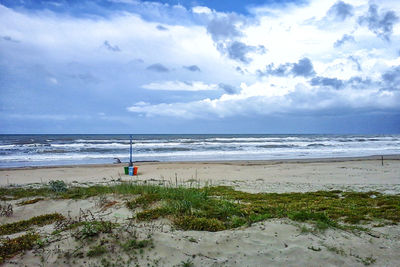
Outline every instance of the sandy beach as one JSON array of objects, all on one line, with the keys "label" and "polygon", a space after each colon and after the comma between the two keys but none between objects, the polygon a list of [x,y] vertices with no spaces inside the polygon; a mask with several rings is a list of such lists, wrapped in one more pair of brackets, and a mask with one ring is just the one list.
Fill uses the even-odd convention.
[{"label": "sandy beach", "polygon": [[[184,266],[187,262],[195,266],[363,266],[367,265],[384,266],[400,266],[400,226],[393,225],[368,224],[369,232],[355,232],[338,229],[329,229],[322,232],[304,231],[312,226],[306,222],[298,224],[288,218],[264,220],[251,225],[217,232],[197,231],[186,231],[175,229],[167,218],[149,222],[135,222],[130,226],[138,237],[152,236],[154,249],[143,251],[136,259],[136,264],[130,263],[121,257],[122,266],[146,266]],[[400,156],[386,156],[382,166],[381,157],[272,161],[196,162],[139,162],[135,164],[139,169],[138,176],[128,176],[123,174],[123,167],[127,164],[107,165],[89,165],[33,168],[5,169],[0,170],[0,183],[2,187],[24,186],[45,184],[51,180],[61,180],[70,185],[112,184],[122,181],[139,181],[143,183],[159,185],[227,185],[239,190],[254,193],[308,192],[322,190],[365,191],[376,191],[386,194],[400,194]],[[98,196],[82,199],[48,199],[26,206],[15,205],[21,200],[8,200],[14,207],[14,214],[9,217],[0,217],[1,224],[10,223],[40,215],[58,212],[67,217],[80,217],[82,212],[90,211],[98,218],[124,224],[136,214],[125,206],[126,196],[109,195],[102,198]],[[6,261],[4,266],[72,266],[107,266],[97,258],[67,259],[65,252],[73,250],[79,243],[67,234],[62,234],[59,238],[40,251],[32,250]],[[54,230],[53,225],[39,228],[40,233],[47,234]],[[101,203],[114,203],[106,208]]]},{"label": "sandy beach", "polygon": [[150,182],[183,183],[199,181],[203,184],[233,186],[238,189],[250,192],[295,192],[336,189],[342,189],[367,191],[376,190],[388,193],[400,193],[400,155],[384,156],[383,166],[380,157],[316,159],[302,160],[269,161],[191,162],[138,162],[134,164],[138,167],[138,175],[133,177],[125,175],[123,167],[128,164],[90,165],[83,165],[52,167],[35,167],[0,169],[0,185],[4,186],[12,184],[24,185],[34,183],[46,183],[51,180],[62,180],[68,183],[76,182],[81,183],[91,183],[108,182],[112,180],[136,181],[137,180]]}]

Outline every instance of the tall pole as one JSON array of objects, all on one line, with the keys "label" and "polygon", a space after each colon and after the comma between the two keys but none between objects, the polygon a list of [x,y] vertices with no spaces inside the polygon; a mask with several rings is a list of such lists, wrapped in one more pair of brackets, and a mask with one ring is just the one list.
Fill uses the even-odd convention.
[{"label": "tall pole", "polygon": [[129,166],[133,166],[132,157],[132,135],[130,135],[130,161]]}]

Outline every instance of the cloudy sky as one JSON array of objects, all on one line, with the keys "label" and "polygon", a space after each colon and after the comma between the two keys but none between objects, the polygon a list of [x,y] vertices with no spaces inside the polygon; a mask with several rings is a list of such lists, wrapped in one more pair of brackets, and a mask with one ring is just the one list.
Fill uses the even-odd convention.
[{"label": "cloudy sky", "polygon": [[27,0],[0,0],[0,133],[400,133],[400,2],[396,0],[375,1],[361,0],[328,1],[312,0],[274,0],[230,1],[200,0],[188,1],[90,0],[39,1]]}]

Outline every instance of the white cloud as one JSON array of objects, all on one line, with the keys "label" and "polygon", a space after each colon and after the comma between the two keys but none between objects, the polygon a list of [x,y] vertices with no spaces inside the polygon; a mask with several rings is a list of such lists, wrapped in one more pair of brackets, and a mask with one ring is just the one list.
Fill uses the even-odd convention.
[{"label": "white cloud", "polygon": [[375,85],[373,88],[362,90],[349,86],[342,90],[336,90],[332,88],[318,88],[299,83],[293,89],[287,90],[284,94],[282,89],[275,89],[268,84],[257,83],[251,86],[242,84],[242,91],[238,94],[232,95],[224,94],[220,98],[212,99],[206,99],[184,103],[157,104],[141,103],[128,108],[129,111],[144,114],[148,116],[165,116],[178,117],[186,119],[221,117],[261,115],[282,114],[288,114],[297,115],[313,113],[331,113],[339,115],[352,110],[364,111],[369,110],[375,110],[394,109],[400,111],[399,103],[400,99],[400,92],[394,92],[381,89]]},{"label": "white cloud", "polygon": [[[352,13],[342,20],[329,17],[329,10],[336,1],[311,0],[307,4],[252,8],[253,18],[215,11],[203,6],[193,7],[191,15],[192,23],[180,23],[171,14],[165,13],[173,23],[143,19],[140,13],[118,12],[107,18],[79,18],[56,14],[49,11],[32,13],[16,11],[0,5],[0,35],[20,42],[0,41],[0,48],[5,62],[13,62],[36,64],[47,64],[45,69],[50,69],[56,78],[48,78],[48,83],[62,85],[66,76],[58,70],[70,71],[72,62],[79,61],[74,66],[84,66],[95,77],[101,77],[100,89],[96,87],[96,92],[106,99],[104,91],[108,90],[116,96],[124,88],[131,91],[142,90],[137,95],[147,99],[155,94],[146,90],[166,90],[179,97],[179,91],[201,91],[195,96],[204,95],[203,99],[177,103],[165,103],[172,98],[157,97],[157,102],[151,104],[141,101],[127,108],[131,112],[153,116],[174,116],[184,118],[226,117],[244,115],[266,115],[278,113],[291,114],[334,111],[343,112],[399,109],[399,91],[385,87],[382,81],[382,74],[392,67],[400,65],[398,58],[398,50],[400,46],[400,23],[394,24],[390,42],[378,37],[366,26],[360,25],[358,20],[368,12],[369,0],[344,1],[353,6]],[[271,63],[275,68],[289,64],[294,64],[305,58],[309,59],[316,75],[307,77],[270,74],[258,75],[259,71],[264,71]],[[242,51],[247,60],[234,60],[223,46],[235,42],[249,48]],[[345,84],[339,89],[330,87],[322,82],[313,85],[311,80],[316,77],[323,82],[325,78],[334,79]],[[381,5],[379,11],[393,10],[400,17],[400,3],[390,0]],[[161,64],[171,71],[165,72],[145,71],[146,66]],[[240,85],[240,90],[221,95],[220,84],[227,84],[235,88]],[[182,66],[201,65],[201,72],[187,72]],[[346,35],[351,41],[335,47],[335,43]],[[105,41],[120,52],[112,53],[104,47]],[[166,25],[167,31],[158,30],[157,25]],[[265,47],[265,53],[259,53],[260,47]],[[164,6],[172,10],[180,7]],[[140,59],[142,63],[135,63],[133,59]],[[81,88],[80,84],[73,84],[74,88]],[[360,82],[348,83],[353,78]],[[144,3],[132,1],[139,5]]]},{"label": "white cloud", "polygon": [[[305,57],[310,59],[316,72],[315,76],[330,78],[343,84],[343,88],[332,88],[327,85],[310,85],[312,77],[307,78],[301,77],[270,76],[252,80],[241,85],[241,91],[236,94],[226,95],[214,99],[206,98],[202,100],[185,103],[156,104],[152,105],[148,104],[140,107],[136,106],[131,111],[145,114],[149,116],[161,115],[166,116],[177,116],[185,118],[193,118],[214,116],[223,117],[243,115],[266,115],[276,113],[283,113],[287,114],[317,112],[351,112],[348,110],[366,111],[390,109],[400,110],[397,102],[400,98],[400,92],[387,90],[381,81],[383,73],[391,67],[399,64],[397,55],[393,57],[398,46],[399,26],[395,25],[393,34],[392,43],[386,43],[369,30],[358,25],[358,18],[367,12],[369,7],[369,1],[345,1],[353,6],[352,15],[348,15],[344,21],[329,17],[329,10],[334,3],[327,1],[311,1],[308,5],[302,6],[289,5],[283,8],[261,8],[251,10],[256,14],[258,23],[242,25],[241,34],[237,39],[249,45],[256,46],[262,45],[266,47],[268,52],[264,54],[249,54],[252,61],[246,68],[250,75],[272,63],[276,66],[287,63],[296,62]],[[333,46],[345,34],[351,35],[355,40],[343,47]],[[388,8],[396,12],[400,12],[400,5],[393,3]],[[345,82],[355,78],[361,81],[355,83]]]},{"label": "white cloud", "polygon": [[187,82],[177,81],[165,81],[161,82],[155,82],[143,85],[142,87],[146,89],[153,90],[157,90],[178,91],[199,91],[210,90],[214,90],[218,89],[218,85],[216,84],[207,84],[200,81]]},{"label": "white cloud", "polygon": [[212,13],[211,9],[205,6],[196,6],[192,8],[192,12],[194,13],[201,14],[210,14]]},{"label": "white cloud", "polygon": [[48,79],[49,83],[54,84],[52,85],[57,85],[58,84],[58,80],[57,79],[53,77],[49,77]]},{"label": "white cloud", "polygon": [[[174,55],[163,57],[167,63],[180,64],[186,64],[188,59],[193,62],[202,61],[218,61],[219,55],[204,27],[192,26],[167,25],[170,31],[164,32],[157,30],[159,23],[145,21],[138,15],[130,13],[117,13],[109,19],[76,18],[65,16],[58,16],[49,12],[30,14],[20,13],[0,5],[0,33],[22,41],[19,47],[24,47],[32,52],[43,60],[63,62],[75,59],[89,63],[100,64],[106,62],[120,63],[135,58],[141,58],[148,62],[158,62],[161,55]],[[108,53],[104,48],[105,41],[111,43],[122,51],[116,54]],[[18,57],[16,51],[13,56]]]}]

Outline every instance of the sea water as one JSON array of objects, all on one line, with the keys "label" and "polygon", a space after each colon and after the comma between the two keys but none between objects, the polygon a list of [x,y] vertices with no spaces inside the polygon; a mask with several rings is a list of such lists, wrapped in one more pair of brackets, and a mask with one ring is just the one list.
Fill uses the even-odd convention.
[{"label": "sea water", "polygon": [[[400,135],[261,135],[244,135],[133,135],[133,161],[196,161],[243,160],[299,159],[338,157],[348,157],[377,155],[400,154]],[[130,144],[129,135],[0,135],[0,167],[44,166],[78,164],[94,164],[113,163],[117,157],[123,162],[129,162],[129,148]]]}]

